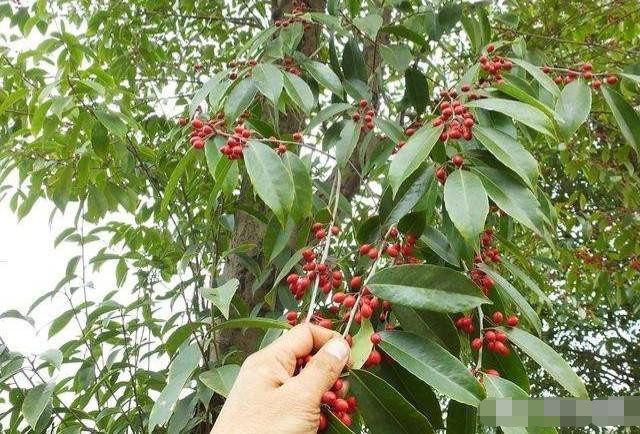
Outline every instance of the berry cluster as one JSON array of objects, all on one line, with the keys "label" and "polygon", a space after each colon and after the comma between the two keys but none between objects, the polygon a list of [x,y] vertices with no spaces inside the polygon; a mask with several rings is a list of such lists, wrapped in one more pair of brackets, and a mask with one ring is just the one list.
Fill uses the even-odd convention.
[{"label": "berry cluster", "polygon": [[[435,174],[436,178],[441,184],[445,183],[448,176],[447,168],[445,166],[441,166],[436,170]],[[461,168],[464,163],[464,158],[460,155],[454,155],[451,159],[451,163],[457,168]]]},{"label": "berry cluster", "polygon": [[[229,62],[228,65],[232,70],[227,77],[231,80],[237,79],[239,71],[242,68],[247,67],[251,68],[256,66],[259,62],[255,59],[251,59],[246,61],[238,60],[237,59]],[[251,75],[250,71],[247,76]]]},{"label": "berry cluster", "polygon": [[363,118],[363,122],[361,128],[362,131],[366,131],[373,130],[375,126],[374,122],[375,112],[370,106],[368,101],[364,99],[361,99],[358,104],[357,111],[353,113],[352,118],[353,121],[358,122]]},{"label": "berry cluster", "polygon": [[504,58],[497,55],[491,55],[495,50],[495,46],[492,44],[488,44],[486,48],[487,53],[484,53],[480,56],[479,61],[481,69],[490,75],[483,81],[482,85],[484,86],[488,85],[488,81],[494,80],[498,83],[502,83],[504,80],[501,74],[501,70],[510,71],[513,66],[512,62]]},{"label": "berry cluster", "polygon": [[597,74],[593,72],[592,63],[586,62],[580,65],[579,68],[573,69],[554,68],[546,65],[542,67],[542,71],[546,74],[550,74],[553,70],[559,72],[554,78],[554,82],[557,84],[567,84],[580,77],[584,78],[586,80],[591,82],[591,86],[595,89],[601,88],[602,80],[596,77],[599,76],[606,76],[605,81],[611,85],[615,85],[619,80],[617,76],[612,74]]},{"label": "berry cluster", "polygon": [[[215,118],[209,121],[204,121],[195,117],[191,123],[192,128],[189,141],[192,146],[197,149],[201,149],[204,148],[206,139],[215,136],[217,133],[217,129],[224,126],[224,114],[222,113]],[[189,124],[187,118],[179,118],[179,125],[183,127]]]},{"label": "berry cluster", "polygon": [[444,142],[450,139],[456,140],[463,138],[468,141],[473,138],[472,129],[475,123],[475,119],[466,106],[465,106],[456,98],[457,94],[455,91],[443,91],[443,99],[447,99],[439,105],[440,114],[433,122],[433,126],[437,127],[443,125],[446,127],[439,137],[440,141]]},{"label": "berry cluster", "polygon": [[[311,228],[312,233],[313,232],[314,236],[317,240],[321,240],[325,238],[327,231],[326,225],[319,223],[314,223]],[[340,232],[340,228],[337,226],[332,226],[330,230],[332,235],[337,236]],[[295,133],[294,136],[295,139]]]},{"label": "berry cluster", "polygon": [[[493,229],[486,229],[480,237],[482,248],[481,253],[474,258],[474,264],[491,262],[498,263],[501,261],[500,253],[497,248],[492,246],[493,236]],[[493,279],[480,269],[475,268],[470,271],[470,275],[475,284],[481,288],[484,294],[488,296],[491,289],[494,285]]]},{"label": "berry cluster", "polygon": [[[316,255],[312,249],[305,249],[302,254],[305,264],[301,267],[305,273],[303,276],[296,273],[291,273],[287,276],[286,281],[292,294],[299,300],[303,298],[306,291],[310,288],[312,281],[318,277],[319,281],[319,286],[323,293],[328,294],[333,288],[337,289],[342,286],[343,277],[343,273],[338,269],[331,270],[327,264],[323,263],[316,263]],[[295,320],[292,324],[295,325]]]},{"label": "berry cluster", "polygon": [[349,288],[355,292],[350,293],[340,292],[333,293],[332,302],[335,304],[329,309],[339,312],[340,305],[345,308],[342,318],[343,321],[348,321],[352,308],[358,303],[360,303],[354,316],[354,321],[359,324],[363,318],[371,318],[376,310],[381,306],[380,319],[384,321],[392,305],[388,302],[382,302],[376,297],[372,295],[367,287],[363,288],[359,301],[357,297],[359,291],[362,284],[362,280],[361,276],[355,276],[350,280]]},{"label": "berry cluster", "polygon": [[[347,426],[351,425],[353,421],[351,415],[357,411],[357,401],[355,396],[349,396],[344,399],[339,397],[339,394],[343,391],[344,385],[343,380],[338,379],[330,390],[324,393],[321,400],[322,406],[322,410],[326,412],[329,411],[335,415],[339,420]],[[328,426],[328,420],[324,413],[321,412],[318,431],[324,431]]]},{"label": "berry cluster", "polygon": [[234,160],[241,159],[243,156],[243,150],[247,142],[252,137],[252,131],[245,127],[244,124],[237,124],[234,129],[234,134],[229,137],[225,145],[220,148],[220,152],[228,157],[229,159]]},{"label": "berry cluster", "polygon": [[268,139],[270,144],[274,147],[277,153],[281,155],[287,152],[288,149],[286,145],[280,141],[274,136],[272,136]]},{"label": "berry cluster", "polygon": [[305,31],[311,30],[312,23],[301,16],[303,14],[308,10],[307,4],[303,1],[297,0],[293,1],[292,17],[287,18],[283,19],[279,19],[275,20],[275,27],[287,27],[291,24],[298,22],[302,23]]},{"label": "berry cluster", "polygon": [[301,76],[302,72],[300,68],[298,68],[295,64],[293,59],[286,57],[282,60],[282,64],[286,71],[292,74],[297,76]]}]

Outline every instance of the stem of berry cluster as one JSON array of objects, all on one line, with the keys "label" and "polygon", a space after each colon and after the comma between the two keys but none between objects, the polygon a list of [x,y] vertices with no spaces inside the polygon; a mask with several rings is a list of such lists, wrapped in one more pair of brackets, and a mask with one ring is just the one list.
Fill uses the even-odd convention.
[{"label": "stem of berry cluster", "polygon": [[[482,337],[483,323],[483,319],[484,315],[483,314],[482,307],[478,305],[477,311],[478,309],[479,323],[479,336]],[[482,345],[478,351],[478,359],[476,365],[476,370],[478,371],[481,369],[482,365],[482,359],[483,347]]]},{"label": "stem of berry cluster", "polygon": [[[319,263],[325,263],[328,257],[331,241],[332,233],[331,229],[335,223],[340,196],[341,178],[341,173],[339,167],[336,166],[336,176],[334,185],[333,196],[334,202],[329,229],[327,232],[325,243],[321,259]],[[314,282],[314,286],[312,292],[308,311],[305,322],[310,322],[316,307],[316,301],[320,277],[318,272]],[[330,194],[329,206],[331,202],[331,196]]]},{"label": "stem of berry cluster", "polygon": [[346,325],[342,336],[345,337],[349,332],[357,309],[359,305],[362,293],[368,282],[370,278],[377,270],[382,258],[384,244],[394,226],[392,225],[388,230],[380,243],[379,254],[378,256],[372,265],[367,275],[362,284],[357,296],[356,301],[350,312],[349,318]]}]

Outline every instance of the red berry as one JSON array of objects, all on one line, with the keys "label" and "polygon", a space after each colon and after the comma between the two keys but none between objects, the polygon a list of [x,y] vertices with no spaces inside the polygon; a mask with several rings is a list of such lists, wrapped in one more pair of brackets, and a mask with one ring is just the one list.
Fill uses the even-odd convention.
[{"label": "red berry", "polygon": [[586,71],[590,71],[592,70],[592,66],[591,63],[587,62],[588,63],[584,63],[582,67],[582,70],[586,72]]},{"label": "red berry", "polygon": [[368,104],[368,103],[365,99],[361,99],[359,102],[359,106],[364,109]]},{"label": "red berry", "polygon": [[356,122],[358,122],[360,119],[360,114],[359,112],[355,112],[352,116],[352,120]]},{"label": "red berry", "polygon": [[352,424],[352,420],[350,416],[347,414],[343,414],[341,418],[340,419],[343,424],[347,426],[349,426]]},{"label": "red berry", "polygon": [[346,297],[346,295],[342,292],[338,292],[333,295],[332,300],[334,303],[341,304],[343,303]]},{"label": "red berry", "polygon": [[362,277],[360,276],[355,276],[351,279],[350,283],[350,287],[353,289],[358,289],[361,287],[362,283]]},{"label": "red berry", "polygon": [[495,46],[492,44],[488,44],[486,48],[487,48],[487,52],[490,53],[491,53],[495,50]]},{"label": "red berry", "polygon": [[439,168],[438,168],[436,172],[436,176],[439,181],[443,182],[445,181],[447,177],[447,173],[445,169],[441,167]]},{"label": "red berry", "polygon": [[357,400],[355,396],[351,396],[347,398],[347,401],[349,405],[349,412],[352,412],[356,410],[357,406]]},{"label": "red berry", "polygon": [[343,386],[343,380],[339,378],[334,382],[334,383],[331,389],[333,391],[337,393],[338,392],[342,390]]},{"label": "red berry", "polygon": [[501,332],[496,332],[496,341],[502,342],[506,342],[507,340],[507,336],[505,333]]},{"label": "red berry", "polygon": [[495,311],[492,316],[493,322],[497,325],[501,324],[503,322],[504,318],[503,313],[499,311]]},{"label": "red berry", "polygon": [[500,375],[498,371],[493,369],[488,369],[484,372],[488,375],[498,376],[499,377]]},{"label": "red berry", "polygon": [[486,339],[488,340],[486,341],[492,342],[496,340],[496,334],[494,331],[490,330],[484,333],[485,340]]},{"label": "red berry", "polygon": [[475,338],[471,343],[471,348],[476,351],[478,351],[481,347],[482,349],[483,342],[482,338]]},{"label": "red berry", "polygon": [[301,142],[302,140],[302,134],[299,132],[295,132],[293,135],[293,139],[298,142]]},{"label": "red berry", "polygon": [[298,313],[295,311],[291,311],[287,313],[286,318],[287,320],[292,321],[297,319]]},{"label": "red berry", "polygon": [[349,408],[348,402],[342,398],[338,398],[334,401],[333,408],[336,410],[340,412],[347,412]]},{"label": "red berry", "polygon": [[188,122],[186,118],[182,117],[180,117],[178,122],[180,126],[186,126]]},{"label": "red berry", "polygon": [[346,308],[351,308],[355,305],[356,301],[356,299],[354,296],[350,295],[345,297],[342,303]]},{"label": "red berry", "polygon": [[193,144],[194,148],[198,149],[202,149],[204,146],[204,141],[200,139],[198,139],[193,142]]},{"label": "red berry", "polygon": [[337,226],[333,226],[331,229],[331,231],[332,235],[337,236],[340,232],[340,228]]},{"label": "red berry", "polygon": [[372,366],[380,364],[380,363],[382,359],[381,355],[377,350],[373,349],[368,358],[366,362],[367,364]]},{"label": "red berry", "polygon": [[371,245],[369,244],[362,244],[359,249],[359,253],[362,255],[367,255],[371,249]]},{"label": "red berry", "polygon": [[377,248],[374,247],[369,250],[368,254],[367,254],[370,259],[375,260],[378,256],[378,252]]},{"label": "red berry", "polygon": [[323,229],[321,229],[315,232],[315,238],[319,240],[322,240],[326,235],[326,231]]},{"label": "red berry", "polygon": [[373,312],[373,310],[370,305],[366,304],[364,304],[360,309],[360,313],[362,317],[366,318],[370,318],[372,316]]},{"label": "red berry", "polygon": [[333,327],[332,321],[328,319],[323,319],[318,322],[318,324],[319,326],[327,329],[332,329]]},{"label": "red berry", "polygon": [[519,322],[519,318],[515,315],[512,315],[508,317],[506,322],[509,327],[515,327],[517,326]]},{"label": "red berry", "polygon": [[609,75],[606,79],[607,83],[611,85],[615,85],[618,81],[618,77],[614,75]]},{"label": "red berry", "polygon": [[394,246],[389,246],[388,248],[387,246],[386,252],[389,256],[393,257],[397,257],[399,253],[398,249]]},{"label": "red berry", "polygon": [[331,391],[328,391],[323,394],[322,399],[322,403],[324,403],[328,405],[331,405],[336,401],[337,397],[335,393]]},{"label": "red berry", "polygon": [[192,122],[192,126],[197,129],[199,129],[203,127],[203,123],[202,120],[195,118]]},{"label": "red berry", "polygon": [[464,161],[463,157],[459,155],[455,155],[452,159],[452,163],[458,168],[462,166]]},{"label": "red berry", "polygon": [[594,80],[591,84],[594,89],[598,89],[600,88],[602,83],[601,80]]},{"label": "red berry", "polygon": [[328,422],[326,417],[321,411],[319,418],[318,427],[318,431],[322,431],[326,429],[328,426]]},{"label": "red berry", "polygon": [[373,344],[376,345],[380,344],[380,343],[382,340],[381,336],[377,333],[375,333],[371,335],[370,339]]}]

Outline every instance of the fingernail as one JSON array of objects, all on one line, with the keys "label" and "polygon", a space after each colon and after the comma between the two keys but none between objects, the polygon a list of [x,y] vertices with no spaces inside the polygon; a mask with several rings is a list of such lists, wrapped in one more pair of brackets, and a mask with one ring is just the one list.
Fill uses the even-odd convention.
[{"label": "fingernail", "polygon": [[325,349],[328,353],[332,355],[341,361],[347,359],[350,349],[348,345],[345,340],[339,339],[332,339],[325,345]]}]

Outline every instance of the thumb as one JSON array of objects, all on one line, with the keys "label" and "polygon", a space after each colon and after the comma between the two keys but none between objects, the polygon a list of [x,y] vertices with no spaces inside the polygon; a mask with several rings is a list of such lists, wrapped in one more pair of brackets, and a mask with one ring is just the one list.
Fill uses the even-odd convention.
[{"label": "thumb", "polygon": [[339,377],[350,357],[350,348],[347,342],[341,337],[335,337],[327,342],[312,358],[298,376],[294,377],[290,380],[291,387],[305,391],[311,395],[311,397],[319,403],[324,393],[331,388],[333,384]]}]

